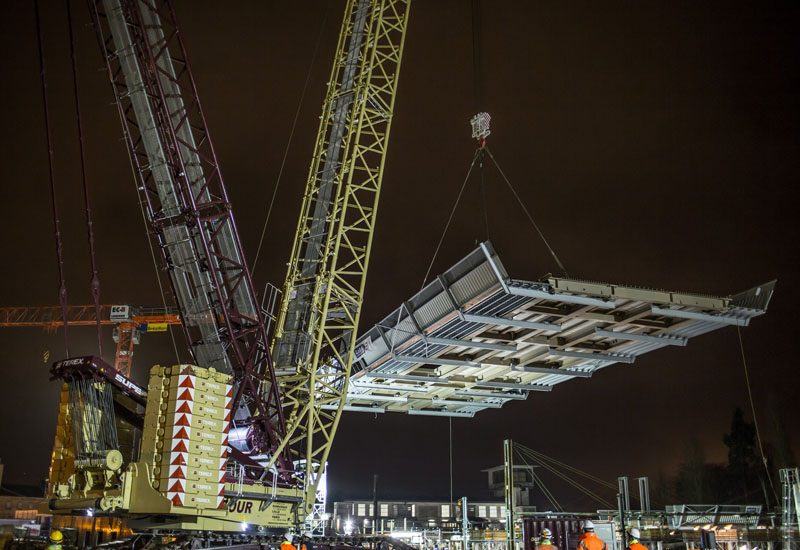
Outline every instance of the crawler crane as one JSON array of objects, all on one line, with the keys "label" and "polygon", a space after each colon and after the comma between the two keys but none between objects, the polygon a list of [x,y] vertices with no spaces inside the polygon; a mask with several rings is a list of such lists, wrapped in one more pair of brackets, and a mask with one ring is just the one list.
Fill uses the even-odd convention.
[{"label": "crawler crane", "polygon": [[[124,518],[129,529],[178,548],[233,546],[260,550],[288,527],[313,520],[316,495],[343,410],[465,417],[575,378],[585,378],[616,362],[632,363],[640,355],[665,346],[685,346],[689,338],[726,326],[743,326],[766,310],[775,282],[733,296],[717,297],[551,277],[537,281],[511,279],[488,241],[432,282],[356,341],[409,9],[409,0],[347,0],[344,16],[272,339],[257,298],[172,5],[169,0],[89,0],[148,222],[168,275],[193,364],[152,367],[147,387],[142,387],[97,357],[71,357],[53,364],[52,373],[63,385],[45,512]],[[483,149],[488,127],[476,135]]]},{"label": "crawler crane", "polygon": [[313,508],[316,491],[344,405],[368,263],[408,15],[409,0],[351,0],[347,1],[272,346],[241,246],[234,217],[171,2],[167,0],[90,0],[90,7],[135,171],[140,197],[169,279],[194,364],[152,368],[147,388],[141,387],[97,357],[68,358],[53,365],[52,375],[64,381],[46,508],[54,514],[91,513],[126,518],[130,528],[194,532],[262,533],[303,523]]}]

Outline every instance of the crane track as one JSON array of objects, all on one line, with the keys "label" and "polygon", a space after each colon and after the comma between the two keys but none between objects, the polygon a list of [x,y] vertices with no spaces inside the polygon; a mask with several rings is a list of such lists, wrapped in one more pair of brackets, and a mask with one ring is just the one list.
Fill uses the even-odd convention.
[{"label": "crane track", "polygon": [[[161,532],[157,533],[135,534],[129,537],[93,546],[84,547],[80,550],[279,550],[283,536],[271,535],[237,535],[210,533],[205,536],[193,534]],[[359,536],[336,536],[314,537],[309,546],[309,550],[357,550],[367,548],[378,550],[416,550],[413,546],[394,538],[382,536]],[[7,550],[43,550],[49,543],[44,539],[10,540]],[[78,547],[65,545],[63,550],[72,550]]]}]

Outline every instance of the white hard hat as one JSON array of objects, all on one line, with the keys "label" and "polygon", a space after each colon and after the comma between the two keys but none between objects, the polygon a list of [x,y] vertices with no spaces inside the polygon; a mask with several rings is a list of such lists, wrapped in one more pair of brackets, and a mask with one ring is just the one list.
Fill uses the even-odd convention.
[{"label": "white hard hat", "polygon": [[641,537],[641,534],[638,528],[632,528],[630,531],[631,538],[638,539]]},{"label": "white hard hat", "polygon": [[589,520],[585,520],[582,525],[584,531],[594,531],[594,526],[593,522]]},{"label": "white hard hat", "polygon": [[285,537],[285,538],[290,544],[293,540],[293,534],[290,532],[286,532]]},{"label": "white hard hat", "polygon": [[552,535],[551,529],[545,528],[543,529],[542,530],[542,535],[546,536],[548,537]]}]

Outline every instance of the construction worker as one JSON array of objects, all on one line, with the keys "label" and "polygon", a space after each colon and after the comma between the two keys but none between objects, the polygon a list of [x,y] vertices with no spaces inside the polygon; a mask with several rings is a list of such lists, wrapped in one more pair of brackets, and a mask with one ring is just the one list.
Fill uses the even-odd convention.
[{"label": "construction worker", "polygon": [[61,550],[63,541],[63,533],[59,530],[55,529],[50,532],[49,538],[50,544],[46,548],[46,550]]},{"label": "construction worker", "polygon": [[293,537],[292,533],[287,531],[285,535],[284,539],[280,546],[280,550],[298,550],[292,543]]},{"label": "construction worker", "polygon": [[307,533],[303,533],[298,544],[298,550],[313,550],[313,546],[310,535]]},{"label": "construction worker", "polygon": [[607,550],[607,546],[605,542],[598,538],[595,532],[594,525],[590,520],[583,521],[583,530],[584,532],[580,539],[577,550]]},{"label": "construction worker", "polygon": [[558,547],[552,543],[552,533],[550,529],[544,528],[541,532],[541,538],[537,546],[537,550],[558,550]]},{"label": "construction worker", "polygon": [[639,542],[639,538],[642,537],[638,528],[631,528],[629,536],[628,550],[648,550],[648,548],[644,545]]}]

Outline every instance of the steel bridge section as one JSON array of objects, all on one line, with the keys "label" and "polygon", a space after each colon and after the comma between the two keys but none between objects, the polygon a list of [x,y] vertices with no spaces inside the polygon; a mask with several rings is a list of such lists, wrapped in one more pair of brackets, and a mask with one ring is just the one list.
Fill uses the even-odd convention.
[{"label": "steel bridge section", "polygon": [[288,442],[296,456],[306,460],[305,491],[307,507],[313,502],[314,482],[320,475],[311,465],[326,463],[344,404],[342,398],[346,394],[371,247],[410,4],[410,0],[349,0],[346,8],[297,229],[277,323],[273,351],[279,371],[292,373],[280,379],[290,438]]},{"label": "steel bridge section", "polygon": [[490,243],[485,242],[357,339],[351,386],[345,398],[346,410],[392,412],[433,415],[469,416],[515,399],[525,399],[531,392],[550,391],[557,384],[576,378],[587,378],[600,369],[616,363],[633,363],[640,355],[669,346],[686,346],[690,338],[731,325],[743,326],[765,312],[774,290],[775,280],[734,296],[722,297],[647,289],[552,277],[535,282],[510,278]]},{"label": "steel bridge section", "polygon": [[[234,421],[254,427],[255,445],[265,453],[275,454],[286,429],[261,314],[237,232],[236,225],[171,2],[163,0],[89,0],[138,182],[139,194],[168,272],[190,349],[198,365],[233,373],[237,383],[233,399]],[[292,468],[288,452],[275,457],[284,481],[289,482]]]}]

